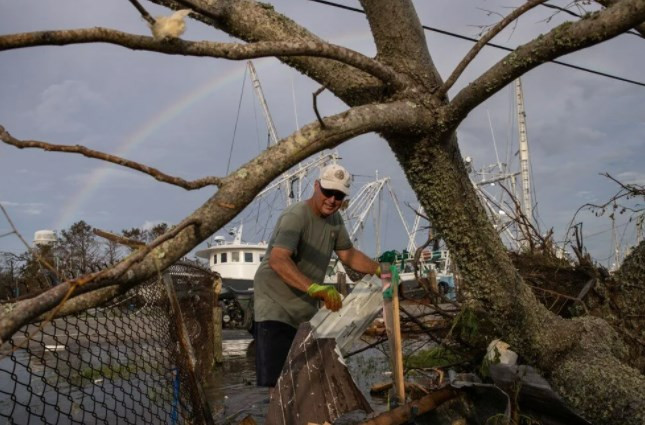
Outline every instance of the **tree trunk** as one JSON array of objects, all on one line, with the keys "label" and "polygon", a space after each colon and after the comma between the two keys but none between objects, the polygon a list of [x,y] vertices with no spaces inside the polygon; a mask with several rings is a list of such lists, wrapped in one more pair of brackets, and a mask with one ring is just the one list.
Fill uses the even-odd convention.
[{"label": "tree trunk", "polygon": [[445,241],[453,256],[464,280],[463,290],[467,306],[494,324],[496,334],[488,337],[501,337],[520,353],[524,362],[536,366],[570,405],[594,423],[642,424],[645,417],[645,402],[642,395],[645,380],[639,372],[619,361],[626,355],[624,343],[606,322],[594,317],[566,320],[551,313],[538,301],[514,268],[504,246],[489,222],[469,180],[454,136],[437,131],[432,138],[387,137],[421,203],[438,233]]}]

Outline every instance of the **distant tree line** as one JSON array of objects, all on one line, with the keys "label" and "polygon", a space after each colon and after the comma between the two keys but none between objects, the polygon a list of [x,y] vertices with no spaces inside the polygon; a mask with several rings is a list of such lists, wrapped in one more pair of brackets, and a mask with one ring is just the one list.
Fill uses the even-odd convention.
[{"label": "distant tree line", "polygon": [[[136,248],[126,247],[114,241],[98,237],[91,226],[82,220],[73,224],[67,229],[61,231],[57,236],[56,241],[49,245],[37,245],[32,248],[32,252],[28,251],[18,254],[10,252],[0,252],[0,300],[4,300],[19,297],[46,289],[59,283],[61,279],[65,280],[96,271],[113,265]],[[166,223],[160,223],[148,229],[140,228],[125,229],[121,231],[121,236],[136,242],[148,243],[167,231],[170,226]],[[47,269],[36,259],[36,254],[47,261],[56,269],[57,273]]]}]

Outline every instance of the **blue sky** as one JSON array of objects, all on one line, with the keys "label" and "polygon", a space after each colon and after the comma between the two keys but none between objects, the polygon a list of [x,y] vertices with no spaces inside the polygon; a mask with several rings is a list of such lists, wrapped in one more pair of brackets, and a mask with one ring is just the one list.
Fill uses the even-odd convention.
[{"label": "blue sky", "polygon": [[[17,138],[86,146],[121,155],[187,179],[225,174],[239,102],[239,121],[230,162],[234,168],[256,155],[266,142],[266,127],[247,78],[242,94],[244,63],[202,58],[188,58],[130,51],[118,46],[94,45],[31,48],[0,53],[0,124]],[[607,172],[626,182],[645,184],[645,88],[547,63],[522,78],[539,223],[543,230],[553,227],[558,241],[562,239],[576,209],[586,202],[605,202],[618,188],[598,173]],[[23,235],[30,240],[37,229],[64,229],[81,218],[93,226],[114,231],[163,221],[176,223],[212,195],[213,188],[190,192],[158,183],[147,176],[79,156],[16,149],[4,144],[0,148],[0,199]],[[2,33],[101,26],[147,35],[148,28],[128,1],[0,0]],[[477,168],[496,161],[493,138],[500,152],[506,152],[508,143],[516,144],[512,89],[507,87],[471,113],[458,130],[462,154],[473,157]],[[286,136],[297,127],[315,119],[310,97],[317,85],[271,58],[254,61],[279,135]],[[325,39],[373,55],[375,50],[363,15],[305,1],[276,1],[274,6]],[[520,1],[458,1],[415,2],[423,24],[476,38],[482,25],[488,25],[500,18],[489,11],[505,14]],[[341,145],[342,162],[356,176],[355,187],[375,176],[389,176],[402,204],[417,203],[385,141],[371,134]],[[632,79],[645,81],[645,40],[632,35],[624,35],[593,48],[563,57],[563,61]],[[554,10],[538,7],[493,41],[513,47],[569,18],[561,14],[551,17]],[[472,43],[427,31],[428,45],[444,79],[470,48]],[[612,259],[610,219],[583,213],[587,246],[596,259],[607,265]],[[383,202],[382,246],[401,249],[406,242],[392,204]],[[486,47],[458,81],[451,95],[504,55],[500,51]],[[190,20],[184,39],[232,41],[229,36]],[[324,116],[343,111],[343,105],[326,92],[319,99],[319,108]],[[621,215],[615,223],[618,236],[626,246],[634,242],[634,229]],[[12,236],[0,238],[0,251],[23,251],[18,240]],[[365,251],[373,250],[374,243],[366,230]],[[6,221],[0,217],[0,235],[10,230]],[[165,10],[144,2],[154,16]],[[247,211],[245,228],[255,217]],[[407,221],[412,222],[412,212],[405,207]],[[248,239],[259,238],[259,233],[250,231]]]}]

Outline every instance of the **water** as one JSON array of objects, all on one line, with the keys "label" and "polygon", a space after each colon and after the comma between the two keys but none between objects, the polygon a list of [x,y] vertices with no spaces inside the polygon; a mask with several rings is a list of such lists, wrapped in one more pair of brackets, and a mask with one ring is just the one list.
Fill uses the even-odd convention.
[{"label": "water", "polygon": [[263,423],[268,408],[269,394],[269,388],[255,387],[255,361],[251,337],[247,331],[224,330],[223,352],[224,356],[224,362],[216,367],[213,372],[207,379],[204,386],[205,394],[217,423],[236,423],[246,416],[250,416],[258,423]]},{"label": "water", "polygon": [[[85,366],[107,356],[117,363],[129,361],[114,347],[103,347],[99,344],[80,347],[71,345],[52,348],[31,358],[25,349],[14,352],[14,357],[6,356],[0,360],[0,370],[6,371],[0,381],[0,416],[10,415],[14,423],[41,423],[42,419],[55,422],[68,423],[75,421],[79,423],[136,423],[136,415],[146,416],[146,407],[152,400],[164,395],[139,394],[139,401],[127,411],[123,395],[137,393],[154,382],[156,388],[170,387],[171,377],[135,373],[103,379],[95,376],[84,377],[79,387],[59,380],[48,365],[57,368],[59,374],[67,375],[66,368],[78,371],[76,365],[70,361],[78,358],[86,360]],[[268,407],[269,389],[255,386],[255,362],[252,340],[246,331],[225,330],[223,346],[224,362],[216,367],[205,380],[204,391],[211,407],[216,423],[237,423],[245,417],[250,416],[259,424],[263,424]],[[345,359],[347,366],[358,387],[377,414],[387,410],[387,398],[370,395],[369,390],[372,385],[391,380],[388,343],[384,344]],[[406,352],[413,351],[420,343],[407,339],[403,344]],[[358,341],[355,348],[359,348],[374,341]],[[6,373],[14,375],[21,384],[15,385]],[[146,353],[145,343],[138,346]],[[29,375],[37,377],[29,384]],[[170,413],[162,413],[161,417],[168,418]],[[21,404],[30,405],[28,412]],[[165,404],[170,409],[170,398]],[[59,409],[69,414],[60,414]],[[14,405],[12,397],[19,403]],[[29,396],[32,391],[36,397]],[[57,384],[57,390],[51,384]]]}]

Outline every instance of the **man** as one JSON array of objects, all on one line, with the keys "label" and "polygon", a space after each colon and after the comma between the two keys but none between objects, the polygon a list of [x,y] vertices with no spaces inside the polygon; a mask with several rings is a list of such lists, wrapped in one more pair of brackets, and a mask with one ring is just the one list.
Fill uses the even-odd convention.
[{"label": "man", "polygon": [[333,286],[321,285],[334,250],[341,261],[360,273],[378,274],[379,265],[364,254],[353,247],[339,210],[345,197],[349,194],[350,174],[341,165],[331,164],[322,169],[319,180],[314,183],[314,192],[311,198],[288,207],[279,218],[269,243],[266,254],[254,278],[254,334],[256,341],[256,367],[257,385],[273,387],[279,376],[300,323],[310,320],[318,309],[318,301],[322,299],[329,310],[336,311],[342,306],[341,296]]}]

